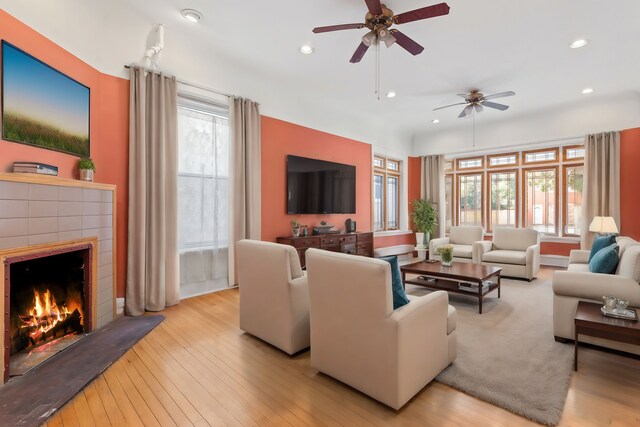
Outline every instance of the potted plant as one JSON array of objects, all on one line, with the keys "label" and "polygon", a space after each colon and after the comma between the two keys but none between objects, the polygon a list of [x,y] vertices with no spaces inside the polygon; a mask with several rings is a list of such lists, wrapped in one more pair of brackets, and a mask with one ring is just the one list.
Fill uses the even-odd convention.
[{"label": "potted plant", "polygon": [[80,173],[80,179],[86,181],[93,182],[95,170],[95,166],[93,162],[90,158],[81,158],[78,165]]},{"label": "potted plant", "polygon": [[296,219],[294,219],[290,221],[290,222],[292,229],[292,236],[295,237],[299,237],[300,235],[300,225]]},{"label": "potted plant", "polygon": [[418,247],[427,248],[431,236],[438,225],[437,218],[438,213],[436,208],[437,204],[423,199],[418,199],[413,202],[413,209],[411,217],[417,231],[416,236],[416,242]]},{"label": "potted plant", "polygon": [[439,254],[441,258],[441,264],[444,266],[450,266],[452,265],[453,257],[453,245],[448,244],[440,246],[437,249],[438,256]]}]

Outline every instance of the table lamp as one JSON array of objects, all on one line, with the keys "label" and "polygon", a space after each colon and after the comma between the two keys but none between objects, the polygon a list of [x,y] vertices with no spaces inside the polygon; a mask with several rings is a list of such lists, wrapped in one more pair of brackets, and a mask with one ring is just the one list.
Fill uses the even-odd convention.
[{"label": "table lamp", "polygon": [[589,227],[589,231],[603,235],[604,234],[618,234],[619,231],[616,225],[615,220],[611,217],[607,217],[595,216]]}]

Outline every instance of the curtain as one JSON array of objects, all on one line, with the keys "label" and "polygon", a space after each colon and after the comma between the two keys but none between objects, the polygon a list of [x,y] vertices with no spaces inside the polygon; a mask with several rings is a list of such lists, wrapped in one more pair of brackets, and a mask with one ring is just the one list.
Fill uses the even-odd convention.
[{"label": "curtain", "polygon": [[231,187],[229,257],[229,285],[232,286],[236,284],[235,242],[244,239],[261,240],[261,144],[259,104],[247,99],[231,97],[229,106],[231,141]]},{"label": "curtain", "polygon": [[438,212],[438,227],[436,232],[437,236],[431,236],[432,238],[445,236],[445,230],[446,226],[445,221],[445,194],[444,171],[444,155],[432,155],[421,157],[421,198],[436,204]]},{"label": "curtain", "polygon": [[127,315],[138,316],[147,311],[158,311],[179,302],[179,272],[177,238],[177,88],[175,78],[149,72],[133,66],[130,70],[130,124],[129,147],[129,206],[127,283],[125,306]]},{"label": "curtain", "polygon": [[583,186],[582,223],[581,244],[584,249],[590,249],[594,234],[588,231],[591,222],[595,216],[609,216],[614,218],[616,223],[620,228],[620,151],[619,132],[607,132],[597,134],[587,135],[585,139],[585,169]]}]

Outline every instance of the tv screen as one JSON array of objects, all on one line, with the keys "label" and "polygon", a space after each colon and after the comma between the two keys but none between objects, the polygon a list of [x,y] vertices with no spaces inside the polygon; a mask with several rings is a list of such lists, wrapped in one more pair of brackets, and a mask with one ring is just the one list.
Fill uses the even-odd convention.
[{"label": "tv screen", "polygon": [[332,214],[336,213],[351,214],[356,213],[356,166],[349,165],[289,155],[287,159],[287,214]]}]

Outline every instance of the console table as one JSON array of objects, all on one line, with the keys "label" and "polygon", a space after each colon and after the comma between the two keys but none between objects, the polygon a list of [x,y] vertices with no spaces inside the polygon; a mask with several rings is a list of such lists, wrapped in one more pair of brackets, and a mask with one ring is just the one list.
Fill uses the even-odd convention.
[{"label": "console table", "polygon": [[297,251],[300,259],[300,263],[302,267],[306,266],[305,251],[310,248],[317,248],[337,252],[369,257],[373,256],[373,232],[354,232],[356,233],[336,234],[329,234],[300,237],[278,237],[276,241],[281,244],[286,244],[294,247]]}]

